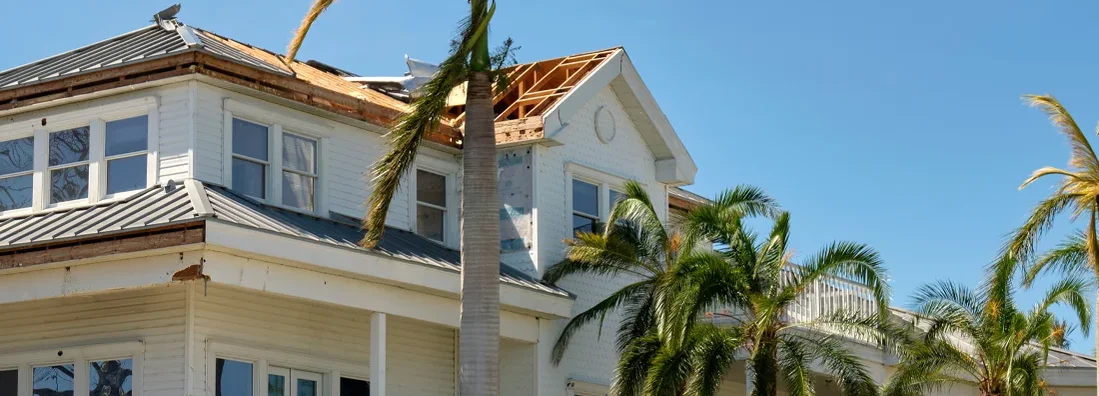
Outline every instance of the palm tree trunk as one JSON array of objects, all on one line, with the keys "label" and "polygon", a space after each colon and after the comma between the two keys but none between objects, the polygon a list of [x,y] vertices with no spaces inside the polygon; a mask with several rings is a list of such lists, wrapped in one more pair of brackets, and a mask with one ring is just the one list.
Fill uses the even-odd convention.
[{"label": "palm tree trunk", "polygon": [[[1099,235],[1097,235],[1097,229],[1096,216],[1099,216],[1099,199],[1092,206],[1089,216],[1089,222],[1087,230],[1086,241],[1087,252],[1089,253],[1089,262],[1090,266],[1099,281],[1099,240],[1096,239]],[[1099,294],[1096,295],[1096,308],[1099,312]],[[1099,350],[1099,337],[1096,337],[1095,344],[1097,352]],[[1096,315],[1096,323],[1099,327],[1099,315]],[[1096,378],[1099,382],[1099,369],[1096,372]]]},{"label": "palm tree trunk", "polygon": [[751,371],[755,378],[747,378],[748,381],[753,381],[753,394],[748,396],[777,396],[777,378],[778,374],[777,355],[777,345],[769,343],[762,343],[756,355],[749,363],[753,366]]},{"label": "palm tree trunk", "polygon": [[467,94],[467,118],[463,143],[463,157],[464,175],[462,184],[461,241],[462,282],[461,318],[459,340],[460,394],[464,396],[494,396],[499,394],[499,276],[500,254],[499,207],[497,190],[494,115],[492,104],[492,84],[489,71],[472,71],[470,75]]}]

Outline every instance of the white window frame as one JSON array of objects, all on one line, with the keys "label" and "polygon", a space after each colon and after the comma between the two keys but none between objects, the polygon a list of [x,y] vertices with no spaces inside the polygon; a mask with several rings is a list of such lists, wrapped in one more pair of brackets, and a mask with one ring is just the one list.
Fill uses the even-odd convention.
[{"label": "white window frame", "polygon": [[[624,187],[629,179],[573,163],[567,163],[565,173],[565,191],[567,207],[570,214],[580,213],[575,210],[573,203],[573,180],[577,180],[598,186],[598,220],[605,223],[609,218],[611,205],[610,198],[610,191],[613,190],[621,193],[625,191]],[[573,230],[572,217],[570,215],[566,224],[568,238],[572,238],[574,234]],[[588,213],[583,216],[589,217]],[[640,184],[645,187],[645,183]]]},{"label": "white window frame", "polygon": [[[297,370],[320,375],[320,395],[339,395],[340,377],[354,378],[369,381],[369,372],[361,370],[369,365],[369,361],[355,362],[317,356],[273,348],[254,346],[211,340],[206,340],[207,360],[206,380],[211,390],[216,390],[216,360],[220,358],[253,363],[253,396],[267,396],[266,389],[268,375],[274,370],[277,375],[284,369],[288,369],[292,375]],[[291,376],[287,376],[288,385],[291,385]]]},{"label": "white window frame", "polygon": [[[454,182],[452,176],[429,167],[417,166],[410,176],[410,193],[412,204],[412,210],[414,214],[410,220],[410,227],[413,232],[418,234],[418,214],[420,205],[443,211],[443,240],[439,241],[424,236],[424,237],[436,242],[446,245],[454,242],[450,232],[452,228],[450,219],[452,211],[451,206],[453,205],[452,194]],[[419,200],[418,195],[418,176],[419,170],[440,176],[444,178],[445,198],[444,197],[446,206],[441,206]]]},{"label": "white window frame", "polygon": [[0,217],[12,215],[21,215],[31,213],[34,209],[34,198],[35,192],[34,188],[35,172],[33,161],[37,158],[36,147],[33,146],[35,140],[33,131],[22,132],[24,133],[5,135],[0,142],[4,142],[22,139],[28,137],[32,137],[32,170],[13,173],[0,176],[0,180],[31,175],[32,177],[32,205],[26,208],[14,209],[4,211],[0,211]]},{"label": "white window frame", "polygon": [[[106,187],[105,128],[107,122],[146,115],[148,123],[147,130],[147,169],[146,186],[156,185],[158,175],[159,129],[159,99],[155,96],[148,96],[74,110],[55,112],[47,110],[16,116],[16,121],[0,127],[0,141],[34,136],[33,185],[32,207],[0,212],[0,217],[16,216],[54,209],[62,209],[124,198],[142,190],[137,190],[110,195],[105,195]],[[78,163],[54,166],[49,166],[49,137],[52,133],[85,126],[89,127],[89,158],[87,162],[89,173],[88,198],[50,204],[50,174],[51,170],[74,166]]]},{"label": "white window frame", "polygon": [[85,393],[90,385],[90,374],[87,368],[90,362],[117,359],[132,359],[131,387],[134,396],[140,396],[143,391],[143,362],[145,350],[143,342],[138,341],[68,347],[43,350],[39,350],[5,353],[0,353],[0,369],[5,370],[18,369],[18,391],[17,396],[32,396],[33,368],[38,367],[63,364],[73,364],[74,372],[73,384],[74,394],[84,389]]},{"label": "white window frame", "polygon": [[[248,103],[227,97],[223,102],[223,147],[222,184],[232,189],[232,158],[240,158],[259,163],[265,163],[265,198],[251,197],[257,200],[287,210],[323,217],[328,217],[328,194],[327,190],[329,146],[332,127],[285,115],[285,111],[268,105],[253,103]],[[312,211],[283,204],[282,199],[282,174],[284,170],[299,174],[306,174],[299,171],[284,168],[282,162],[282,140],[285,133],[317,141],[317,165],[314,186],[314,207]],[[239,156],[233,152],[232,141],[232,124],[234,118],[254,123],[268,127],[268,161],[263,161],[245,156]]]},{"label": "white window frame", "polygon": [[[112,194],[107,193],[108,162],[114,160],[135,157],[143,155],[147,156],[147,175],[146,188],[156,184],[156,168],[158,164],[154,157],[156,141],[159,135],[153,119],[154,110],[147,114],[141,114],[129,117],[103,119],[103,125],[102,142],[96,142],[93,134],[92,147],[101,146],[102,157],[100,161],[101,176],[96,182],[102,186],[103,196],[105,200],[125,198],[141,191],[141,189],[119,192]],[[147,116],[148,120],[147,131],[147,145],[145,150],[110,156],[106,156],[106,126],[108,122],[143,116]]]},{"label": "white window frame", "polygon": [[[458,211],[459,213],[458,203],[460,199],[460,194],[457,181],[459,167],[457,163],[434,157],[422,152],[416,157],[416,162],[403,185],[408,186],[408,196],[409,230],[418,235],[418,226],[417,221],[419,201],[417,195],[417,169],[443,176],[445,177],[446,199],[446,208],[440,208],[444,210],[444,241],[431,240],[445,246],[457,249],[460,243]],[[424,204],[439,209],[438,205]]]},{"label": "white window frame", "polygon": [[[294,131],[286,131],[280,129],[281,133],[278,152],[280,168],[277,175],[271,176],[278,179],[280,186],[278,190],[280,203],[281,201],[283,192],[281,187],[282,179],[282,173],[287,172],[311,178],[313,179],[313,211],[315,212],[318,205],[318,189],[320,181],[320,160],[321,144],[322,138]],[[287,167],[282,165],[283,145],[282,138],[288,134],[300,138],[313,141],[316,152],[314,153],[316,162],[314,173],[305,172]],[[284,205],[288,208],[295,209],[299,211],[309,211],[306,209],[288,205]]]}]

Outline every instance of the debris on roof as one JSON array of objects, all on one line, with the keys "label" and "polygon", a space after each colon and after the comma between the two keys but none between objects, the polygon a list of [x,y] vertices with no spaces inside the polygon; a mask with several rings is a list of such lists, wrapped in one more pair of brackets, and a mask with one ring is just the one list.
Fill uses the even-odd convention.
[{"label": "debris on roof", "polygon": [[410,58],[405,54],[405,62],[409,70],[404,76],[396,77],[378,77],[344,76],[346,80],[360,84],[364,87],[377,90],[405,102],[409,102],[418,97],[418,89],[429,81],[438,71],[438,65]]}]

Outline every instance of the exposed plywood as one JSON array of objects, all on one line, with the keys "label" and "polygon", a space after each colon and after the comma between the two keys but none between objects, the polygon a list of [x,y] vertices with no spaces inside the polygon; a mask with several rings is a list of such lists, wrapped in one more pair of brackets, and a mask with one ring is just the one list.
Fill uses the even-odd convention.
[{"label": "exposed plywood", "polygon": [[17,249],[0,253],[0,269],[18,268],[49,263],[90,258],[121,253],[127,253],[203,242],[205,233],[201,223],[188,227],[171,227],[167,229],[150,231],[134,234],[118,235],[97,239],[64,243],[53,243],[26,249]]}]

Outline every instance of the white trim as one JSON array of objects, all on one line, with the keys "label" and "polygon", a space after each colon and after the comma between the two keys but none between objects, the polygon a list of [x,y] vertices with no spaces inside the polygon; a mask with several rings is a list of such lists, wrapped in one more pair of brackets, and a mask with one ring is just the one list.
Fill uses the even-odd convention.
[{"label": "white trim", "polygon": [[386,362],[387,328],[387,314],[379,312],[375,312],[371,314],[370,347],[370,394],[373,396],[385,396],[386,390],[386,374],[387,366]]},{"label": "white trim", "polygon": [[290,372],[291,385],[290,383],[291,394],[295,395],[299,395],[300,391],[298,388],[298,384],[299,380],[313,381],[316,385],[314,389],[314,396],[324,396],[324,385],[323,374],[319,373],[302,370],[291,369]]},{"label": "white trim", "polygon": [[[207,344],[207,383],[211,385],[209,390],[216,390],[216,360],[219,358],[253,363],[253,376],[255,380],[262,380],[262,384],[266,384],[266,377],[270,368],[286,368],[290,371],[299,370],[314,372],[320,374],[329,373],[337,371],[346,375],[358,377],[365,377],[369,375],[368,362],[358,361],[350,361],[327,357],[321,357],[305,352],[298,352],[264,346],[208,339]],[[254,391],[260,392],[261,387],[256,385]],[[265,367],[256,367],[261,361]]]},{"label": "white trim", "polygon": [[18,396],[32,396],[32,376],[33,368],[52,365],[67,364],[73,364],[73,389],[79,391],[88,389],[90,380],[87,366],[90,362],[114,359],[131,359],[132,366],[131,383],[133,395],[138,396],[143,393],[143,359],[145,351],[144,343],[138,341],[65,347],[43,350],[21,351],[11,351],[0,354],[0,367],[18,367],[19,373]]},{"label": "white trim", "polygon": [[[409,222],[409,230],[419,235],[418,226],[419,205],[443,211],[443,240],[439,241],[429,238],[431,240],[456,249],[459,244],[459,224],[457,203],[460,199],[458,195],[455,171],[448,171],[439,166],[443,162],[436,160],[425,160],[426,164],[417,163],[414,170],[408,176],[410,217]],[[444,177],[445,201],[446,207],[420,201],[418,195],[418,170]]]}]

